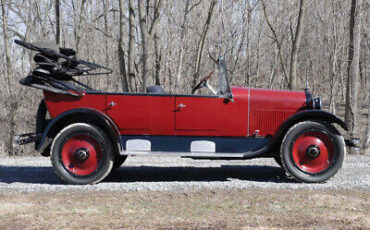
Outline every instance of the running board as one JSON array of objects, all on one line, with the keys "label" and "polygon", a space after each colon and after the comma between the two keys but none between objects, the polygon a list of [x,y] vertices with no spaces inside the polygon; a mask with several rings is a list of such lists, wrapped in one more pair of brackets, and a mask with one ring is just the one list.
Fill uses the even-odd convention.
[{"label": "running board", "polygon": [[147,151],[149,152],[143,151],[123,151],[119,154],[121,155],[132,156],[161,156],[174,157],[195,158],[243,158],[245,154],[239,153],[223,153],[193,152],[174,152],[154,151]]}]

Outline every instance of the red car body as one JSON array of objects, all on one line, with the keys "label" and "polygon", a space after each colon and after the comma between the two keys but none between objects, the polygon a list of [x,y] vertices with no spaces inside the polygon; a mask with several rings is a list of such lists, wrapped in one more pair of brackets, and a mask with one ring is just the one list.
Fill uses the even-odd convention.
[{"label": "red car body", "polygon": [[[52,118],[56,118],[63,113],[73,109],[86,108],[97,110],[110,117],[119,130],[120,135],[144,135],[167,136],[200,136],[223,137],[256,137],[256,133],[260,137],[273,136],[286,119],[298,112],[308,108],[305,92],[296,92],[273,90],[267,90],[232,87],[234,102],[216,96],[188,95],[165,95],[133,94],[87,93],[80,98],[76,98],[66,95],[64,96],[44,91],[46,106]],[[181,104],[187,107],[179,108]]]}]

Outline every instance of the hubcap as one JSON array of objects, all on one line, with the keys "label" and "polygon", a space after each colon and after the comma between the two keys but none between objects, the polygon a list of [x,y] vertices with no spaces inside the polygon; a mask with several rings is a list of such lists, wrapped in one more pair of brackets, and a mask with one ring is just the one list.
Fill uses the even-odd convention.
[{"label": "hubcap", "polygon": [[62,154],[62,162],[66,170],[75,175],[80,176],[85,176],[90,174],[97,170],[100,164],[101,160],[101,150],[99,145],[97,141],[92,136],[81,134],[73,136],[66,141],[63,146],[61,156]]},{"label": "hubcap", "polygon": [[82,162],[86,161],[89,157],[89,153],[87,149],[83,148],[81,148],[77,150],[75,154],[75,158],[79,161]]},{"label": "hubcap", "polygon": [[330,167],[332,163],[334,154],[334,145],[332,140],[325,133],[317,131],[310,131],[303,134],[296,139],[293,144],[292,150],[292,154],[295,165],[301,170],[305,172],[312,173],[318,173],[323,171]]},{"label": "hubcap", "polygon": [[318,158],[320,154],[320,149],[319,147],[315,145],[312,145],[308,147],[306,151],[306,154],[309,158],[314,159]]}]

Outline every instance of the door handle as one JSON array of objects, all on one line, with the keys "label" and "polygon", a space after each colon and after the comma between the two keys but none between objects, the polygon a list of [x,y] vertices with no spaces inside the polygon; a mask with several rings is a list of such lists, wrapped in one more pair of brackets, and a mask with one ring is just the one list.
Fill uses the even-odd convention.
[{"label": "door handle", "polygon": [[116,103],[113,101],[109,103],[109,107],[112,107],[117,105],[117,103]]},{"label": "door handle", "polygon": [[178,105],[178,108],[185,108],[187,106],[185,105],[181,103],[181,104]]}]

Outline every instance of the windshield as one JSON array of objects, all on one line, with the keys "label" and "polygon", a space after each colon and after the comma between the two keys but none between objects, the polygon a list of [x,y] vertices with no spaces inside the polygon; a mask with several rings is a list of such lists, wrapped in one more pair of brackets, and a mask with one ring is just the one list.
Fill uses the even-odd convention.
[{"label": "windshield", "polygon": [[227,97],[231,96],[231,90],[229,84],[229,82],[227,76],[227,72],[226,63],[223,57],[219,57],[218,61],[219,75],[219,95],[223,95]]}]

